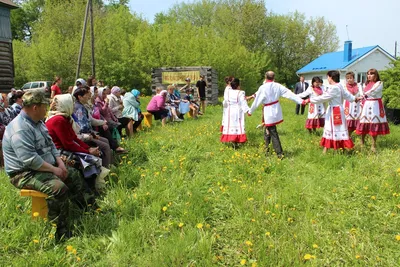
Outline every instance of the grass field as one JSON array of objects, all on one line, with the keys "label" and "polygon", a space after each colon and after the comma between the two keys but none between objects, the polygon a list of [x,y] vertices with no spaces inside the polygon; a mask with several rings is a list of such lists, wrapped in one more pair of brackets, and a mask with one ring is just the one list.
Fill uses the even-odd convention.
[{"label": "grass field", "polygon": [[31,206],[29,199],[20,197],[18,191],[9,182],[5,174],[1,172],[0,203],[0,266],[233,266],[296,266],[306,264],[317,266],[352,266],[357,265],[380,266],[400,266],[400,126],[390,125],[391,135],[378,138],[378,154],[360,150],[359,137],[355,137],[356,148],[352,153],[337,153],[330,151],[324,156],[319,145],[320,135],[309,135],[304,128],[305,116],[294,116],[295,103],[282,100],[285,122],[278,127],[286,158],[281,161],[273,155],[265,156],[262,131],[256,128],[260,121],[261,108],[251,117],[246,118],[248,142],[237,150],[219,142],[219,131],[222,110],[221,106],[210,106],[199,120],[188,119],[178,124],[169,124],[163,129],[157,121],[152,128],[140,133],[123,145],[131,151],[112,171],[106,194],[100,202],[101,210],[75,217],[75,236],[63,243],[55,243],[54,238],[55,228],[42,220],[32,221],[29,214]]}]

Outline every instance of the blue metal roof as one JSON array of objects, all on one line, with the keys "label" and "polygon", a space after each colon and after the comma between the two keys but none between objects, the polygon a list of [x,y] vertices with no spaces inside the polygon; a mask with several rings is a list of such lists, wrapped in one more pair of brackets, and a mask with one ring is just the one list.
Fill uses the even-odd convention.
[{"label": "blue metal roof", "polygon": [[323,71],[336,70],[343,69],[374,49],[380,46],[376,45],[374,46],[364,47],[362,48],[352,49],[352,56],[350,61],[344,61],[344,51],[340,51],[328,53],[322,55],[305,66],[297,71],[298,74],[303,73]]}]

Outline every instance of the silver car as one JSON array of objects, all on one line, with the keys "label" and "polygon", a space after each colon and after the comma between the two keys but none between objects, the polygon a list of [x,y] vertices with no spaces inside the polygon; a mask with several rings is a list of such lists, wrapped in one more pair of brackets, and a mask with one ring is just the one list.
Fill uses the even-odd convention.
[{"label": "silver car", "polygon": [[51,81],[36,81],[32,82],[29,82],[23,85],[21,89],[21,90],[25,91],[34,90],[39,90],[43,92],[44,92],[47,97],[50,97],[51,93],[51,89],[52,83]]}]

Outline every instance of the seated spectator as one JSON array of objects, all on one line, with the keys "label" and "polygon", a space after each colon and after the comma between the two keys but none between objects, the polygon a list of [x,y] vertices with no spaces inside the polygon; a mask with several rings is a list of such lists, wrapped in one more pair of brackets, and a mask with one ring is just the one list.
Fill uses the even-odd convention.
[{"label": "seated spectator", "polygon": [[96,134],[93,130],[91,122],[91,118],[89,114],[88,110],[85,106],[88,102],[90,98],[90,92],[85,88],[81,88],[75,91],[74,96],[76,100],[74,108],[74,115],[76,122],[80,126],[79,134],[86,134],[83,141],[88,143],[90,146],[90,142],[94,142],[101,150],[102,154],[106,155],[107,159],[102,160],[107,162],[106,166],[111,163],[112,158],[110,148],[118,153],[127,153],[122,147],[119,147],[117,142],[113,139],[110,131],[107,124],[105,124],[101,127],[99,127],[100,132],[103,137]]},{"label": "seated spectator", "polygon": [[126,93],[126,90],[122,88],[121,90],[121,94],[120,97],[123,102],[124,97]]},{"label": "seated spectator", "polygon": [[15,96],[15,94],[17,90],[15,88],[11,88],[10,93],[7,94],[7,99],[9,104],[11,105],[13,104],[12,99],[11,99],[14,94]]},{"label": "seated spectator", "polygon": [[74,87],[75,86],[70,86],[69,85],[68,90],[67,92],[72,95],[72,94]]},{"label": "seated spectator", "polygon": [[167,94],[167,91],[160,88],[156,88],[156,91],[161,89],[160,93],[154,96],[150,101],[147,107],[147,111],[150,113],[154,115],[155,120],[161,120],[163,128],[166,124],[166,120],[168,116],[169,112],[169,111],[166,107],[165,103]]},{"label": "seated spectator", "polygon": [[172,85],[174,89],[174,95],[179,99],[181,99],[181,95],[179,90],[178,89],[177,84],[172,84]]},{"label": "seated spectator", "polygon": [[193,89],[192,88],[188,88],[186,91],[186,95],[184,99],[190,102],[190,108],[193,112],[193,118],[196,119],[198,118],[199,106],[194,99],[193,93]]},{"label": "seated spectator", "polygon": [[73,127],[74,121],[71,116],[74,109],[73,97],[69,94],[63,94],[61,95],[56,95],[51,103],[46,124],[49,133],[57,149],[61,150],[61,154],[71,158],[78,162],[73,166],[76,167],[82,172],[85,179],[91,190],[95,191],[95,183],[96,177],[101,173],[101,162],[99,158],[101,155],[100,151],[98,147],[91,147],[79,139],[75,133]]},{"label": "seated spectator", "polygon": [[69,199],[81,206],[79,207],[84,207],[86,203],[84,195],[84,186],[83,179],[78,170],[65,166],[42,120],[46,115],[48,104],[46,97],[42,92],[34,91],[29,91],[24,94],[23,99],[23,109],[19,115],[12,121],[6,129],[3,139],[3,150],[5,165],[5,170],[12,184],[19,189],[33,189],[47,194],[48,219],[57,225],[55,238],[58,240],[63,237],[68,238],[71,234],[68,223],[69,211]]},{"label": "seated spectator", "polygon": [[181,101],[181,100],[174,95],[174,87],[171,85],[170,84],[167,88],[168,92],[166,102],[171,114],[170,115],[173,120],[174,121],[179,122],[184,121],[178,117],[179,113],[179,105]]},{"label": "seated spectator", "polygon": [[[106,97],[109,99],[109,107],[111,111],[118,120],[120,124],[117,128],[121,136],[122,136],[122,130],[123,128],[127,128],[128,123],[130,122],[130,118],[122,116],[122,112],[124,107],[121,98],[121,90],[119,87],[115,86],[111,89],[111,94]],[[130,135],[129,130],[127,134],[129,137]]]},{"label": "seated spectator", "polygon": [[117,128],[120,124],[117,118],[116,118],[109,105],[109,98],[107,97],[108,93],[107,94],[108,88],[106,87],[100,87],[102,88],[98,88],[98,92],[94,105],[94,114],[97,110],[103,118],[107,121],[109,127],[113,128]]},{"label": "seated spectator", "polygon": [[12,104],[11,109],[14,111],[15,115],[18,115],[22,109],[22,97],[24,93],[23,91],[19,90],[13,95],[12,99],[14,104]]},{"label": "seated spectator", "polygon": [[0,124],[7,126],[16,116],[16,115],[13,109],[9,108],[6,94],[2,94],[0,100]]},{"label": "seated spectator", "polygon": [[124,97],[123,102],[124,108],[122,112],[122,116],[125,117],[129,118],[134,121],[132,124],[132,120],[128,125],[128,129],[130,133],[131,134],[137,132],[137,129],[140,125],[144,117],[142,113],[141,114],[140,103],[140,93],[137,89],[132,89],[131,92],[127,92]]}]

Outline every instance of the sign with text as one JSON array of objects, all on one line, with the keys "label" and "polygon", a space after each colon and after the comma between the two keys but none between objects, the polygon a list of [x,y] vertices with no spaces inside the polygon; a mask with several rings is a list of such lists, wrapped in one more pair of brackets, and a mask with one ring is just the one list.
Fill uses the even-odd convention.
[{"label": "sign with text", "polygon": [[190,78],[192,83],[198,82],[196,81],[200,79],[200,71],[183,71],[181,72],[162,72],[162,84],[174,84],[172,83],[179,84],[186,84],[185,79],[189,77]]}]

